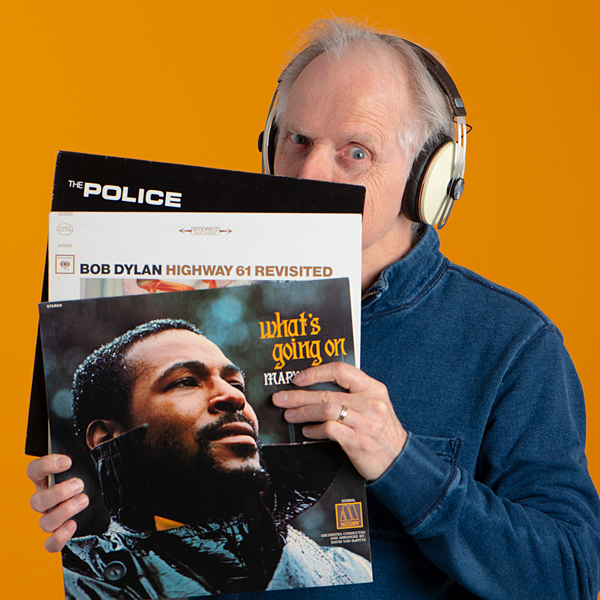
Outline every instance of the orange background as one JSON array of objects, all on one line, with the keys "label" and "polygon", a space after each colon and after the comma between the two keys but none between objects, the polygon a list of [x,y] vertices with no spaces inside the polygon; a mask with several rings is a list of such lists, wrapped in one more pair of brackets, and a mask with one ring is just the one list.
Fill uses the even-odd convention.
[{"label": "orange background", "polygon": [[286,8],[282,1],[224,2],[135,0],[94,2],[37,0],[4,6],[0,19],[2,149],[0,186],[5,215],[1,238],[4,266],[2,368],[4,419],[2,437],[2,597],[61,599],[60,558],[42,551],[43,535],[27,502],[33,486],[25,479],[24,437],[35,334],[55,159],[58,149],[252,171],[260,170],[256,145],[278,72],[299,28],[326,14],[365,16],[365,5],[370,4],[369,21],[426,44],[444,57],[464,98],[473,130],[469,137],[466,191],[442,236],[442,247],[449,258],[529,297],[559,325],[582,379],[588,403],[588,454],[593,478],[600,485],[600,419],[597,341],[600,337],[598,316],[599,254],[595,230],[600,220],[600,200],[596,185],[599,131],[598,36],[598,4],[590,0],[483,3],[479,0],[414,2],[347,0],[311,0]]}]

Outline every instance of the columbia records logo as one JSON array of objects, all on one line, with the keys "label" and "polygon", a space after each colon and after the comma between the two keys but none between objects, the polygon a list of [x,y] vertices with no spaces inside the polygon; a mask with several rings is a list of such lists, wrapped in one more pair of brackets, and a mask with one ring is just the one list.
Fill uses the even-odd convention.
[{"label": "columbia records logo", "polygon": [[362,504],[361,502],[353,502],[351,503],[335,504],[336,518],[336,523],[337,529],[359,528],[363,527]]},{"label": "columbia records logo", "polygon": [[55,274],[74,274],[75,266],[75,259],[74,255],[56,255],[55,260]]},{"label": "columbia records logo", "polygon": [[65,236],[69,235],[73,233],[74,229],[72,225],[68,223],[62,223],[57,226],[57,232],[61,235]]}]

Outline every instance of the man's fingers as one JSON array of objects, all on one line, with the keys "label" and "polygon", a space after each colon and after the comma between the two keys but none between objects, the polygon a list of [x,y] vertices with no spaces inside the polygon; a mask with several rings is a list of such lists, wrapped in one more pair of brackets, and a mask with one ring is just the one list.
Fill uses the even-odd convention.
[{"label": "man's fingers", "polygon": [[298,386],[303,387],[317,383],[334,382],[351,393],[359,393],[363,391],[374,383],[379,383],[352,365],[340,362],[331,362],[314,367],[310,367],[300,372],[291,382]]},{"label": "man's fingers", "polygon": [[[342,406],[362,414],[371,414],[371,418],[380,419],[386,419],[391,407],[387,394],[387,390],[384,385],[373,380],[373,388],[361,394],[355,393],[340,392],[329,390],[288,390],[274,393],[272,399],[274,405],[280,408],[286,409],[286,420],[288,414],[298,414],[288,412],[292,409],[298,409],[300,415],[305,416],[304,421],[316,421],[335,420],[339,418]],[[293,417],[298,420],[293,422],[302,422],[298,417]]]},{"label": "man's fingers", "polygon": [[74,478],[55,485],[53,487],[39,491],[32,495],[30,503],[34,511],[43,513],[60,504],[72,498],[83,491],[84,485],[82,479]]},{"label": "man's fingers", "polygon": [[[370,377],[358,369],[345,363],[335,362],[308,368],[296,375],[292,382],[299,387],[304,387],[317,383],[334,382],[349,392],[344,392],[325,390],[290,390],[274,393],[273,398],[273,403],[280,408],[297,408],[305,405],[332,404],[340,406],[347,405],[361,411],[365,398],[376,399],[385,399],[389,403],[387,391],[385,385]],[[330,415],[329,419],[337,420],[339,413],[334,417]]]},{"label": "man's fingers", "polygon": [[350,428],[342,426],[339,422],[333,421],[326,421],[322,423],[314,423],[303,427],[302,431],[305,436],[311,439],[328,439],[333,440],[339,443],[344,451],[349,455],[352,460],[354,449],[352,445],[356,443],[357,437],[354,431]]},{"label": "man's fingers", "polygon": [[88,496],[84,494],[80,494],[60,504],[41,517],[39,523],[42,530],[48,533],[54,533],[75,515],[88,506],[89,502]]},{"label": "man's fingers", "polygon": [[[339,392],[328,390],[304,391],[306,390],[286,390],[288,391],[278,392],[273,395],[273,401],[275,405],[281,408],[292,408],[301,407],[306,405],[325,406],[329,405],[340,406],[348,402],[352,402],[352,400],[347,392]],[[328,418],[333,418],[333,414]]]},{"label": "man's fingers", "polygon": [[32,482],[39,488],[43,488],[47,487],[47,477],[51,474],[55,474],[63,472],[67,470],[71,467],[72,461],[68,456],[55,454],[51,454],[34,460],[27,465],[27,475]]},{"label": "man's fingers", "polygon": [[27,475],[36,487],[36,493],[32,495],[30,502],[32,509],[43,514],[39,522],[42,530],[52,534],[45,542],[44,547],[49,552],[59,552],[75,533],[77,525],[71,518],[89,505],[89,498],[83,493],[84,485],[81,479],[73,478],[55,485],[49,489],[48,484],[49,475],[65,472],[71,467],[72,461],[68,456],[55,454],[51,454],[32,461],[27,465]]},{"label": "man's fingers", "polygon": [[75,521],[69,520],[62,526],[55,531],[45,542],[44,546],[47,551],[52,553],[60,551],[69,540],[71,539],[75,532],[77,527]]},{"label": "man's fingers", "polygon": [[[292,423],[322,422],[329,421],[333,421],[338,422],[342,411],[342,406],[346,406],[339,403],[328,402],[312,405],[308,404],[295,408],[287,409],[284,414],[286,421]],[[353,417],[350,413],[350,409],[346,408],[344,419],[343,418],[344,425],[352,426]]]}]

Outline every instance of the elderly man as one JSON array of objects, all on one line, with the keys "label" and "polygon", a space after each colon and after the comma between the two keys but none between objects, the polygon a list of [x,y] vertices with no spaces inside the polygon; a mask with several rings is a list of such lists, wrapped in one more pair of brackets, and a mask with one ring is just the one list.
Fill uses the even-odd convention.
[{"label": "elderly man", "polygon": [[[276,114],[274,174],[364,185],[367,190],[363,227],[362,371],[342,364],[327,364],[301,372],[293,382],[301,389],[275,394],[273,404],[284,409],[288,422],[305,423],[304,434],[315,439],[336,439],[369,484],[369,516],[375,584],[310,591],[310,598],[493,598],[543,598],[596,599],[600,585],[600,504],[586,467],[584,402],[580,383],[556,327],[529,301],[447,261],[440,253],[438,236],[432,226],[416,225],[408,218],[419,219],[404,190],[412,187],[422,148],[428,151],[455,134],[453,119],[460,115],[451,105],[446,83],[433,76],[425,54],[403,40],[333,20],[319,25],[307,46],[281,74]],[[45,530],[54,531],[47,546],[56,550],[74,532],[70,519],[84,500],[65,485],[57,490],[43,490],[33,497],[38,511],[59,505],[42,518]],[[40,483],[48,473],[66,468],[65,459],[47,457],[30,467],[32,478]],[[319,381],[335,381],[349,393],[311,392],[300,388]],[[285,592],[285,598],[308,597],[300,592]],[[451,195],[459,181],[450,179]]]}]

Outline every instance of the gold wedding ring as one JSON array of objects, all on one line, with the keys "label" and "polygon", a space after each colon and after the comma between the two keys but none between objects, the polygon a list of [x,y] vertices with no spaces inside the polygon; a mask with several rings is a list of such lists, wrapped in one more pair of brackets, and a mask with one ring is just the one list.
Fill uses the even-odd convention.
[{"label": "gold wedding ring", "polygon": [[344,404],[341,408],[340,414],[337,420],[337,422],[341,423],[344,419],[346,416],[348,412],[348,407],[345,405]]}]

